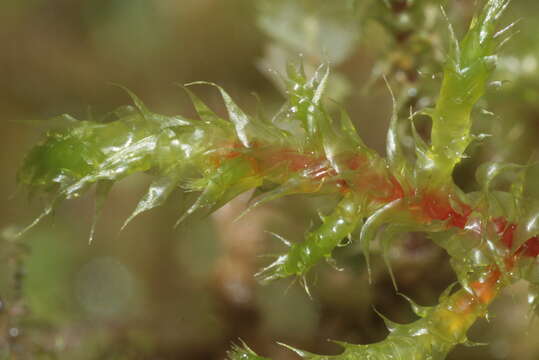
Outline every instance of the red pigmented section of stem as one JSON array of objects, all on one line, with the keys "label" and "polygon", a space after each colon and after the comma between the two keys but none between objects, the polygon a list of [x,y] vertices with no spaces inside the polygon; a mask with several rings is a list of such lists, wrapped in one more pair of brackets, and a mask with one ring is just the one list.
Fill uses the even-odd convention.
[{"label": "red pigmented section of stem", "polygon": [[277,150],[269,154],[269,156],[262,159],[263,162],[270,168],[277,166],[281,164],[287,164],[288,171],[295,172],[317,167],[325,160],[319,157],[315,157],[311,154],[302,154],[295,151],[291,149],[283,149],[281,150]]},{"label": "red pigmented section of stem", "polygon": [[358,154],[354,154],[346,160],[346,165],[348,169],[353,171],[357,170],[367,164],[367,158],[364,156]]},{"label": "red pigmented section of stem", "polygon": [[526,241],[521,247],[523,252],[524,256],[535,258],[535,257],[539,256],[539,237],[535,236]]},{"label": "red pigmented section of stem", "polygon": [[501,279],[502,274],[500,270],[495,267],[487,275],[486,279],[478,281],[472,282],[470,285],[476,297],[481,304],[489,304],[493,300],[496,295],[497,289],[496,289],[498,281]]},{"label": "red pigmented section of stem", "polygon": [[390,185],[388,191],[389,195],[387,197],[380,199],[381,201],[388,202],[388,203],[405,197],[405,192],[402,186],[394,176],[390,176]]},{"label": "red pigmented section of stem", "polygon": [[452,202],[460,209],[458,210],[454,208],[450,200],[452,197],[449,193],[443,192],[427,191],[422,193],[418,188],[413,193],[414,199],[409,206],[409,210],[414,214],[418,221],[426,223],[434,221],[445,221],[448,227],[455,227],[460,229],[464,229],[467,223],[472,210],[470,206],[458,200]]},{"label": "red pigmented section of stem", "polygon": [[[536,258],[539,254],[539,237],[535,236],[526,241],[513,253],[507,256],[504,260],[507,269],[509,270],[513,269],[516,263],[521,257]],[[511,250],[513,248],[514,238],[518,225],[513,223],[509,223],[504,217],[499,217],[492,220],[500,237],[502,244]]]},{"label": "red pigmented section of stem", "polygon": [[508,224],[507,220],[503,217],[499,217],[492,220],[495,225],[497,232],[501,237],[501,241],[506,247],[510,249],[513,247],[514,237],[515,232],[517,228],[517,224]]},{"label": "red pigmented section of stem", "polygon": [[[512,249],[514,242],[514,238],[518,225],[513,223],[508,223],[504,217],[499,217],[492,220],[495,225],[497,232],[501,237],[501,241],[508,249]],[[534,258],[539,256],[539,237],[535,236],[525,242],[515,251],[515,255],[529,257]]]},{"label": "red pigmented section of stem", "polygon": [[432,220],[448,221],[448,225],[462,229],[464,229],[472,209],[468,205],[461,203],[459,205],[462,209],[462,213],[455,210],[450,203],[449,198],[449,194],[430,192],[423,195],[420,204],[425,216]]},{"label": "red pigmented section of stem", "polygon": [[[344,166],[346,171],[352,172],[353,176],[338,174],[326,157],[307,152],[303,153],[291,148],[278,148],[255,143],[249,148],[245,148],[241,143],[232,143],[222,147],[226,150],[216,155],[212,161],[215,167],[221,166],[223,161],[242,157],[250,163],[254,174],[265,176],[269,174],[270,178],[272,171],[282,174],[282,168],[286,169],[287,175],[275,175],[277,181],[284,181],[292,174],[301,172],[303,177],[310,178],[315,185],[324,182],[330,185],[335,185],[335,192],[346,193],[353,191],[360,192],[368,196],[370,200],[381,205],[400,199],[410,197],[408,209],[420,222],[442,221],[446,222],[448,229],[452,227],[464,230],[472,212],[472,208],[459,200],[448,192],[405,188],[384,166],[375,166],[367,156],[362,154],[340,154],[340,161]],[[512,269],[519,258],[524,257],[534,258],[539,256],[539,237],[535,236],[529,239],[504,260],[508,269]],[[505,217],[491,219],[502,244],[508,249],[513,249],[518,224],[509,223]],[[486,299],[485,290],[478,289],[479,297]],[[482,287],[488,287],[488,281]]]},{"label": "red pigmented section of stem", "polygon": [[[470,283],[471,293],[463,289],[453,295],[452,305],[450,309],[456,324],[456,329],[450,329],[454,331],[458,330],[461,325],[464,325],[465,330],[475,322],[475,318],[482,313],[481,308],[485,309],[495,298],[500,288],[500,281],[502,277],[502,273],[496,266],[492,266],[482,278]],[[470,317],[470,321],[465,320]]]}]

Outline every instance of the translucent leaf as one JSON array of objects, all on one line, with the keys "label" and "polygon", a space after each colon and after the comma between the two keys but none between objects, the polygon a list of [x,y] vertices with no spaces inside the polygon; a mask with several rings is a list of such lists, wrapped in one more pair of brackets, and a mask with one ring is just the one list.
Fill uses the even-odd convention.
[{"label": "translucent leaf", "polygon": [[125,86],[118,84],[113,84],[113,85],[118,87],[126,92],[132,100],[135,106],[143,117],[148,120],[151,120],[152,116],[151,117],[152,113],[150,111],[139,97]]},{"label": "translucent leaf", "polygon": [[269,359],[259,356],[252,350],[242,341],[240,340],[242,346],[233,345],[231,350],[227,352],[227,360],[269,360]]},{"label": "translucent leaf", "polygon": [[199,117],[204,121],[208,122],[210,124],[216,124],[220,123],[220,119],[205,103],[187,87],[191,84],[186,84],[188,85],[182,87],[187,93],[191,100]]},{"label": "translucent leaf", "polygon": [[159,206],[163,205],[178,184],[178,180],[176,177],[166,176],[156,179],[150,186],[148,191],[138,203],[136,208],[122,226],[121,230],[123,230],[135,217],[144,212]]},{"label": "translucent leaf", "polygon": [[318,191],[321,185],[313,188],[311,185],[312,183],[311,181],[297,177],[292,177],[282,184],[278,186],[274,189],[266,192],[259,196],[254,199],[238,218],[238,220],[254,209],[266,203],[277,199],[286,196],[293,194],[308,193],[312,193]]},{"label": "translucent leaf", "polygon": [[400,207],[402,204],[402,200],[398,199],[387,204],[372,214],[366,221],[362,228],[360,235],[360,242],[363,254],[365,257],[369,274],[369,278],[372,282],[371,274],[370,257],[370,246],[381,226],[391,221],[396,218],[398,213],[402,211]]},{"label": "translucent leaf", "polygon": [[494,179],[499,176],[506,172],[521,172],[524,170],[524,166],[516,164],[506,163],[483,163],[478,169],[476,173],[476,179],[478,183],[482,186],[484,192],[488,192]]},{"label": "translucent leaf", "polygon": [[321,357],[312,353],[302,350],[296,348],[286,344],[278,342],[278,344],[292,351],[302,358],[306,360],[313,360],[319,358]]},{"label": "translucent leaf", "polygon": [[230,120],[234,125],[238,138],[242,144],[246,148],[250,147],[250,141],[248,132],[247,128],[250,122],[249,118],[239,107],[232,99],[228,93],[224,89],[218,85],[214,83],[208,82],[195,82],[187,85],[204,84],[216,87],[220,92],[224,101]]},{"label": "translucent leaf", "polygon": [[414,314],[422,318],[426,317],[430,312],[432,308],[432,307],[421,306],[414,302],[412,299],[401,293],[398,294],[406,300],[407,300],[411,307]]},{"label": "translucent leaf", "polygon": [[391,333],[397,330],[401,325],[397,323],[390,320],[376,309],[377,308],[373,308],[377,315],[383,320],[386,327],[389,332]]},{"label": "translucent leaf", "polygon": [[400,172],[398,169],[406,165],[405,163],[405,159],[400,141],[398,134],[398,115],[397,102],[393,92],[386,78],[384,77],[388,90],[391,96],[392,102],[392,115],[390,121],[389,128],[387,133],[386,146],[386,150],[388,162],[391,167],[396,173]]},{"label": "translucent leaf", "polygon": [[95,234],[95,229],[100,215],[102,211],[107,197],[113,185],[113,182],[105,180],[103,181],[99,181],[96,185],[95,205],[95,209],[92,223],[89,238],[89,244],[93,241]]}]

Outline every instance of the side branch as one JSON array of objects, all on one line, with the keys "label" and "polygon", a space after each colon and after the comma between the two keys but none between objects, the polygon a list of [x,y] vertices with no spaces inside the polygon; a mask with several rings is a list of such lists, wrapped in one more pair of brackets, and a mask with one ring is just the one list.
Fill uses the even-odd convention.
[{"label": "side branch", "polygon": [[[286,346],[305,360],[385,360],[389,359],[398,360],[443,360],[446,356],[457,344],[470,344],[466,336],[467,332],[477,319],[485,315],[488,306],[502,287],[500,272],[495,269],[485,273],[484,277],[473,282],[474,292],[470,293],[462,289],[450,295],[452,286],[445,291],[440,298],[439,304],[433,307],[421,307],[410,300],[413,310],[420,319],[410,324],[397,324],[383,318],[390,333],[386,339],[380,342],[368,345],[360,345],[338,342],[345,350],[342,354],[331,356],[317,355]],[[267,359],[260,357],[247,348],[247,350],[237,349],[229,354],[229,360],[254,360]]]}]

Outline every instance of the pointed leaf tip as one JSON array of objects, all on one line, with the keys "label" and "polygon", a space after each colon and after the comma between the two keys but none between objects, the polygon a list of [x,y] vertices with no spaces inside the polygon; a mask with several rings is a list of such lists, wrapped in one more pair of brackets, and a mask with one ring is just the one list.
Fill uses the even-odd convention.
[{"label": "pointed leaf tip", "polygon": [[270,360],[260,356],[253,351],[244,341],[240,339],[240,345],[233,344],[231,350],[227,352],[227,360]]},{"label": "pointed leaf tip", "polygon": [[373,309],[376,314],[383,320],[385,325],[387,329],[390,333],[393,332],[398,329],[398,327],[402,326],[402,325],[392,321],[376,309],[377,308],[373,306]]},{"label": "pointed leaf tip", "polygon": [[369,282],[372,283],[372,270],[370,262],[370,245],[375,238],[378,230],[382,225],[388,222],[398,209],[402,202],[400,198],[387,204],[375,212],[365,221],[360,233],[360,243],[362,251],[366,261],[369,279]]},{"label": "pointed leaf tip", "polygon": [[93,241],[95,235],[95,231],[99,217],[103,209],[105,201],[113,185],[113,181],[103,180],[98,182],[96,185],[95,204],[95,208],[89,236],[88,242],[90,245]]},{"label": "pointed leaf tip", "polygon": [[176,177],[163,177],[155,180],[149,187],[147,192],[139,202],[133,212],[124,223],[119,231],[122,232],[133,219],[142,213],[163,205],[177,185],[178,181]]},{"label": "pointed leaf tip", "polygon": [[250,141],[248,137],[248,126],[250,122],[249,118],[233,100],[231,96],[220,86],[212,82],[199,81],[195,82],[189,83],[184,86],[199,85],[207,85],[212,86],[218,89],[222,97],[229,116],[230,121],[233,123],[238,137],[243,146],[247,148],[250,147]]},{"label": "pointed leaf tip", "polygon": [[317,357],[315,354],[296,348],[281,342],[277,342],[277,344],[286,348],[297,354],[299,356],[307,360],[311,359],[315,359]]},{"label": "pointed leaf tip", "polygon": [[414,314],[422,318],[426,317],[428,315],[430,308],[425,306],[421,306],[416,303],[409,297],[400,292],[396,294],[404,298],[410,305]]},{"label": "pointed leaf tip", "polygon": [[119,88],[126,92],[132,100],[134,105],[138,109],[140,113],[144,118],[148,118],[151,113],[149,110],[140,98],[132,91],[126,87],[120,84],[115,83],[111,83],[111,85]]}]

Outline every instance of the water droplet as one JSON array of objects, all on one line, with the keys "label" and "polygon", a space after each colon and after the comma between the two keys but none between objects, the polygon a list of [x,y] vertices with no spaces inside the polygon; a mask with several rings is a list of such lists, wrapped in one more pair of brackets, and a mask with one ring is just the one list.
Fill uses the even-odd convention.
[{"label": "water droplet", "polygon": [[417,96],[418,92],[417,88],[413,87],[408,89],[408,96],[413,97]]},{"label": "water droplet", "polygon": [[11,337],[18,337],[20,334],[20,330],[18,328],[14,327],[13,327],[9,329],[8,332]]},{"label": "water droplet", "polygon": [[490,87],[497,90],[501,88],[502,87],[504,83],[501,81],[493,81],[489,83],[489,87]]},{"label": "water droplet", "polygon": [[484,57],[484,60],[485,64],[489,70],[490,70],[494,69],[497,63],[498,59],[499,58],[495,55],[490,55],[492,56],[488,56]]}]

